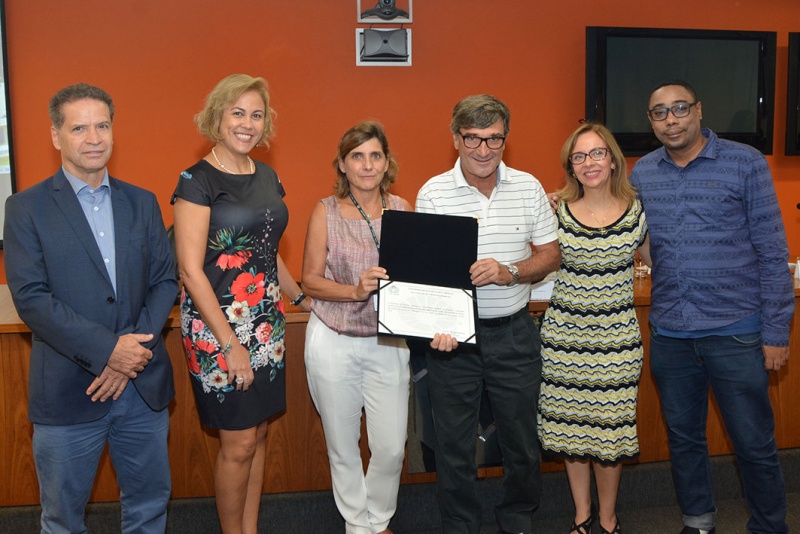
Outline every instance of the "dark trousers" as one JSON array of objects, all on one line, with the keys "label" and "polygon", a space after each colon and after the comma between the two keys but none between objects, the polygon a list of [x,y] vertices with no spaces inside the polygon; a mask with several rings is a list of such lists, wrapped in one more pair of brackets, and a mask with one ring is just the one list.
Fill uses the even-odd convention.
[{"label": "dark trousers", "polygon": [[34,424],[33,449],[40,490],[41,512],[41,532],[46,534],[85,533],[85,508],[90,496],[101,455],[107,443],[120,490],[121,514],[121,532],[131,534],[164,534],[166,527],[168,502],[171,490],[171,481],[167,443],[169,428],[169,412],[166,408],[155,413],[144,401],[136,390],[133,382],[129,382],[119,399],[112,402],[109,412],[98,420],[70,425],[56,425]]},{"label": "dark trousers", "polygon": [[691,527],[707,530],[714,526],[716,508],[713,497],[711,470],[706,431],[710,385],[733,445],[751,517],[746,530],[752,534],[783,533],[790,531],[785,522],[787,505],[784,480],[777,451],[774,417],[769,395],[769,373],[765,370],[761,336],[757,333],[732,336],[711,336],[693,339],[680,339],[659,335],[656,328],[651,325],[650,364],[659,393],[668,431],[673,477],[684,524]]},{"label": "dark trousers", "polygon": [[541,491],[536,415],[541,378],[540,339],[538,329],[526,313],[506,323],[498,326],[479,325],[480,348],[463,344],[452,354],[428,351],[427,361],[431,402],[438,446],[436,462],[438,481],[438,493],[444,533],[479,533],[481,526],[481,506],[476,489],[477,468],[475,460],[478,420],[482,391],[486,388],[496,424],[504,471],[504,497],[494,512],[501,530],[513,532],[532,532],[532,515],[538,506]]}]

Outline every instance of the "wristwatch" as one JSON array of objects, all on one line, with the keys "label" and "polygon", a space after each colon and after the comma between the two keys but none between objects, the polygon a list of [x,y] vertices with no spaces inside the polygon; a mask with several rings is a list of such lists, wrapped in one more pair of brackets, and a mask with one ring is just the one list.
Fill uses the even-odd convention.
[{"label": "wristwatch", "polygon": [[518,282],[520,274],[519,275],[519,270],[517,266],[513,264],[509,264],[505,266],[508,270],[512,277],[512,281],[505,285],[509,287],[515,286]]}]

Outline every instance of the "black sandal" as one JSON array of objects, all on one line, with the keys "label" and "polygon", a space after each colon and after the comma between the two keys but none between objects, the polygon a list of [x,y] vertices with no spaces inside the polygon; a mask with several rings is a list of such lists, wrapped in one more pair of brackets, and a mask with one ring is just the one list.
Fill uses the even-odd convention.
[{"label": "black sandal", "polygon": [[621,528],[619,520],[617,518],[617,522],[615,526],[612,531],[606,531],[600,524],[600,533],[603,534],[621,534]]},{"label": "black sandal", "polygon": [[595,520],[595,514],[593,510],[592,510],[588,519],[581,523],[577,524],[573,521],[570,532],[574,531],[578,534],[591,534],[592,528],[591,528]]}]

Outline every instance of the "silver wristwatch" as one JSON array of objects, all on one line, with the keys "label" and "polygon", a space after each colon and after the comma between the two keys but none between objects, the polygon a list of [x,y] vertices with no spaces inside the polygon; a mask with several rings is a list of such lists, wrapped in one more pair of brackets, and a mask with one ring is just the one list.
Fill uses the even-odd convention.
[{"label": "silver wristwatch", "polygon": [[512,281],[505,285],[508,287],[515,286],[518,282],[520,274],[519,275],[519,270],[517,266],[513,264],[509,264],[505,266],[508,270],[512,277]]}]

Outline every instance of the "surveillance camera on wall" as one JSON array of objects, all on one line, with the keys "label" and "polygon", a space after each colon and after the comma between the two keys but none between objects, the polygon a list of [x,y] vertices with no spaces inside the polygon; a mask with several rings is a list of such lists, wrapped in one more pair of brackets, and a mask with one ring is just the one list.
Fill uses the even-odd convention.
[{"label": "surveillance camera on wall", "polygon": [[360,14],[362,19],[369,17],[377,17],[384,20],[392,20],[399,18],[409,19],[410,17],[409,12],[396,7],[396,0],[378,0],[377,5],[373,8],[365,11]]}]

